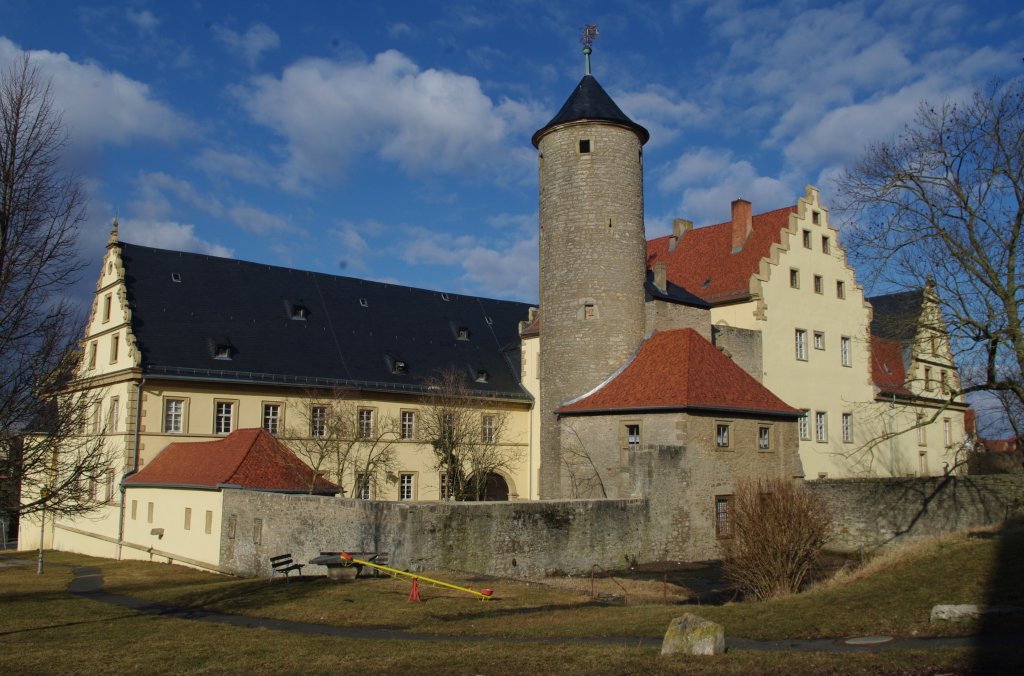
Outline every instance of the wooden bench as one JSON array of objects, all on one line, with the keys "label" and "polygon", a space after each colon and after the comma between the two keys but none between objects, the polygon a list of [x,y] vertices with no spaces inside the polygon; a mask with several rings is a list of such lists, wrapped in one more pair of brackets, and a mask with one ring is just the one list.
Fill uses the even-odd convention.
[{"label": "wooden bench", "polygon": [[290,572],[297,571],[301,576],[301,570],[305,564],[299,564],[293,561],[291,553],[275,556],[270,558],[270,562],[272,567],[271,580],[275,575],[284,574],[287,580],[290,576]]}]

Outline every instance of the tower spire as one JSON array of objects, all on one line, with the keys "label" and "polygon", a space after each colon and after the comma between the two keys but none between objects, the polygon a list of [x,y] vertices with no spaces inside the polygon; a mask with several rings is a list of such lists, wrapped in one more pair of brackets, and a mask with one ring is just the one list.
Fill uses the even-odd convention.
[{"label": "tower spire", "polygon": [[582,32],[581,41],[584,46],[583,53],[585,57],[585,75],[590,76],[591,72],[590,56],[592,52],[591,46],[593,42],[599,35],[598,26],[595,24],[586,24]]},{"label": "tower spire", "polygon": [[115,245],[119,243],[119,235],[118,231],[119,225],[118,213],[116,213],[112,223],[112,228],[109,236],[108,243],[108,247]]}]

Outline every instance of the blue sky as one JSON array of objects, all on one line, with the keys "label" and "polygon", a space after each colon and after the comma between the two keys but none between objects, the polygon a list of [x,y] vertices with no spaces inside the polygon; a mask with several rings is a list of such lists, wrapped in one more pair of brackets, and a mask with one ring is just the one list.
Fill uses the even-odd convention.
[{"label": "blue sky", "polygon": [[537,295],[537,185],[532,133],[554,115],[583,73],[579,31],[586,22],[600,25],[593,57],[594,74],[625,112],[652,132],[645,154],[647,236],[665,234],[673,217],[691,218],[698,226],[727,219],[731,199],[745,196],[758,212],[794,203],[808,182],[820,186],[828,204],[831,177],[872,140],[887,137],[911,118],[920,101],[964,97],[973,87],[1022,74],[1024,10],[1015,2],[744,2],[733,0],[578,2],[515,0],[497,2],[201,2],[97,4],[52,1],[0,3],[0,67],[28,49],[51,83],[71,135],[67,161],[84,179],[90,200],[80,244],[84,258],[98,262],[115,211],[126,241],[452,291],[535,302]]}]

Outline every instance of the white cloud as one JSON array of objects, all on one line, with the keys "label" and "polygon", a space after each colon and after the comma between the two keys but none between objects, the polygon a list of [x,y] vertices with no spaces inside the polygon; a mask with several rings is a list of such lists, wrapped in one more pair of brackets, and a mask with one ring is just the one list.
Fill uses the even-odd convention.
[{"label": "white cloud", "polygon": [[152,33],[156,28],[160,22],[151,11],[147,10],[136,11],[130,8],[126,9],[126,18],[141,32]]},{"label": "white cloud", "polygon": [[647,128],[651,135],[651,144],[661,144],[675,139],[683,128],[694,126],[704,121],[704,114],[700,107],[692,102],[680,99],[675,93],[663,87],[650,84],[645,90],[617,94],[614,99],[619,106],[630,118]]},{"label": "white cloud", "polygon": [[157,221],[141,219],[125,219],[120,222],[119,233],[120,239],[136,244],[171,250],[187,251],[229,258],[233,256],[233,250],[218,244],[208,242],[195,235],[193,225],[167,221]]},{"label": "white cloud", "polygon": [[271,177],[275,176],[275,171],[266,161],[252,154],[241,154],[215,150],[207,148],[202,151],[192,163],[210,175],[223,175],[252,184],[266,187],[272,185]]},{"label": "white cloud", "polygon": [[[43,77],[50,79],[54,104],[63,114],[63,120],[71,135],[71,142],[77,147],[89,148],[109,143],[122,145],[144,139],[152,139],[168,142],[176,140],[190,133],[190,124],[169,106],[157,100],[153,95],[148,85],[92,63],[83,64],[72,61],[68,54],[39,50],[30,51],[32,63],[38,67]],[[8,39],[0,37],[0,68],[6,68],[21,58],[23,51]]]},{"label": "white cloud", "polygon": [[271,28],[261,23],[254,23],[243,35],[225,26],[214,26],[214,35],[232,52],[244,59],[250,68],[254,68],[264,52],[278,47],[280,43],[279,37]]},{"label": "white cloud", "polygon": [[496,103],[484,94],[476,78],[436,69],[421,70],[402,53],[390,49],[369,61],[302,60],[286,68],[280,78],[265,76],[254,78],[249,88],[238,93],[253,119],[279,132],[287,143],[286,176],[295,182],[339,177],[362,153],[375,153],[409,171],[440,171],[484,172],[498,180],[518,180],[530,172],[534,159],[530,151],[508,141],[525,133],[537,117],[530,105],[506,99]]}]

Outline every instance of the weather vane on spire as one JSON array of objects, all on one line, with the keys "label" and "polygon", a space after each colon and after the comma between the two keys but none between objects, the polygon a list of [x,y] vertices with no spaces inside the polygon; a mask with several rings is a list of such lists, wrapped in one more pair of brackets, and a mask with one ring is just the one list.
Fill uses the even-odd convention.
[{"label": "weather vane on spire", "polygon": [[581,41],[584,46],[583,52],[585,56],[585,75],[591,75],[590,56],[592,51],[591,46],[594,40],[599,37],[598,25],[594,24],[586,24],[582,32]]}]

